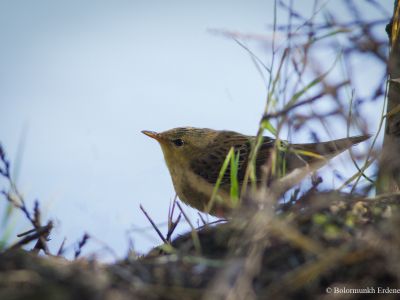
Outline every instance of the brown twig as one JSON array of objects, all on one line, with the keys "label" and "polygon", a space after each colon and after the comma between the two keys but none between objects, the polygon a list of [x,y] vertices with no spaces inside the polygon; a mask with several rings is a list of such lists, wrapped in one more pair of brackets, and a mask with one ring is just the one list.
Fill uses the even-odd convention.
[{"label": "brown twig", "polygon": [[163,242],[167,244],[169,243],[167,239],[166,239],[158,228],[157,226],[145,210],[141,204],[140,203],[140,208],[144,214],[155,230]]},{"label": "brown twig", "polygon": [[201,246],[198,234],[195,228],[186,214],[182,208],[179,202],[177,202],[177,205],[184,217],[186,221],[189,225],[191,228],[193,243],[197,252],[197,253],[201,253]]},{"label": "brown twig", "polygon": [[[327,93],[326,89],[318,94],[305,100],[299,102],[279,111],[274,113],[270,113],[264,114],[263,118],[262,116],[262,121],[287,115],[290,111],[294,110],[294,109],[307,104],[310,104],[321,98],[327,94]],[[337,86],[332,87],[332,91],[335,93],[340,88],[349,84],[349,81],[346,80],[341,83],[336,85]]]},{"label": "brown twig", "polygon": [[[34,240],[38,239],[38,241],[42,238],[46,240],[48,236],[53,227],[53,225],[52,221],[49,221],[46,226],[41,226],[40,228],[36,228],[19,235],[20,236],[26,236],[10,247],[10,249],[16,249],[21,247],[25,245]],[[50,254],[47,248],[46,249],[40,248],[43,249],[46,254]]]},{"label": "brown twig", "polygon": [[171,237],[177,226],[180,221],[181,217],[182,214],[180,212],[176,220],[172,222],[171,226],[169,228],[166,236],[166,240],[171,241]]},{"label": "brown twig", "polygon": [[78,245],[75,251],[74,258],[77,259],[81,253],[81,252],[83,248],[86,244],[90,237],[89,234],[85,233],[84,234],[82,238],[78,243]]},{"label": "brown twig", "polygon": [[66,240],[66,238],[65,236],[57,252],[56,256],[60,256],[63,255],[64,251],[65,251],[64,248]]},{"label": "brown twig", "polygon": [[[50,254],[47,244],[47,239],[53,226],[53,224],[50,220],[46,226],[41,225],[41,217],[39,206],[39,202],[35,200],[33,212],[33,218],[29,211],[23,196],[19,191],[16,185],[11,177],[10,166],[10,162],[7,158],[4,149],[0,143],[0,160],[3,164],[3,168],[0,168],[0,174],[8,181],[9,185],[9,191],[3,190],[2,189],[1,193],[6,199],[9,203],[23,212],[26,217],[34,227],[33,229],[19,236],[23,236],[29,234],[35,231],[37,233],[28,236],[23,239],[11,247],[15,247],[18,245],[24,245],[29,242],[36,237],[38,240],[34,247],[31,251],[38,252],[42,249],[46,254]],[[43,231],[45,227],[46,231]]]}]

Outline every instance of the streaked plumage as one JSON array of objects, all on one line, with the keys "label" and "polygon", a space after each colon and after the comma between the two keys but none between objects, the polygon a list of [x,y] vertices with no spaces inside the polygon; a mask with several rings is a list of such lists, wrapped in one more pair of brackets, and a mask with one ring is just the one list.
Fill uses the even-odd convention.
[{"label": "streaked plumage", "polygon": [[[168,168],[170,172],[176,193],[181,200],[203,212],[211,197],[212,191],[220,172],[221,167],[232,146],[239,155],[238,181],[241,187],[245,174],[252,143],[256,140],[254,136],[248,136],[232,131],[219,131],[210,129],[186,127],[181,127],[158,133],[143,130],[143,133],[155,139],[160,143]],[[297,168],[322,160],[318,156],[323,156],[323,162],[344,151],[353,145],[365,140],[370,136],[358,136],[328,142],[304,144],[286,144],[286,151],[278,151],[279,158],[285,160],[286,174]],[[261,167],[267,163],[274,148],[275,140],[265,136],[256,159],[256,169],[257,179],[261,178]],[[230,191],[230,175],[228,170],[222,180],[219,192],[220,196],[224,199],[223,203],[216,203],[209,213],[213,214],[224,213],[231,208],[224,203],[229,203]],[[315,153],[316,156],[299,155],[297,150]]]}]

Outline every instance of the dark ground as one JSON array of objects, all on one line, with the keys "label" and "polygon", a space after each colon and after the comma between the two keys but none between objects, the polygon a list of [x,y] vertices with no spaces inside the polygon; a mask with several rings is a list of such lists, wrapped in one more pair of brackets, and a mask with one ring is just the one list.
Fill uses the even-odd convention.
[{"label": "dark ground", "polygon": [[[311,299],[358,299],[371,298],[399,299],[398,293],[378,294],[378,288],[399,288],[400,262],[399,209],[400,195],[382,196],[378,198],[368,199],[335,193],[313,193],[304,196],[297,204],[281,208],[273,216],[266,215],[257,228],[262,234],[256,240],[257,231],[250,239],[248,234],[253,214],[244,218],[237,217],[226,223],[198,229],[197,234],[189,233],[177,238],[172,242],[173,250],[165,247],[154,249],[144,257],[133,257],[111,264],[104,264],[85,258],[70,261],[60,257],[41,255],[19,249],[8,250],[0,254],[0,299],[200,299],[252,299],[290,299],[294,298]],[[360,289],[369,287],[376,289],[374,294],[352,293],[346,294],[326,293],[328,287]],[[255,268],[249,268],[257,253],[261,254]]]}]

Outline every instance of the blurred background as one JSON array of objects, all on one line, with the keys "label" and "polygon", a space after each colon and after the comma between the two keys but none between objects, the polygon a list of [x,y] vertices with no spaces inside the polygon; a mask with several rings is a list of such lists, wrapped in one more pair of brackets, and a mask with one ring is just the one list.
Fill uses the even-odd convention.
[{"label": "blurred background", "polygon": [[[0,140],[11,160],[14,179],[31,208],[35,199],[39,199],[44,219],[53,218],[56,226],[51,235],[51,249],[56,252],[65,236],[67,247],[73,248],[85,231],[95,238],[84,249],[84,254],[94,253],[107,257],[103,250],[105,243],[121,257],[127,252],[129,243],[142,254],[161,242],[139,208],[140,203],[165,232],[169,205],[175,194],[160,148],[156,142],[141,134],[141,130],[161,131],[180,126],[206,127],[216,129],[228,129],[247,134],[255,134],[265,106],[266,90],[264,81],[247,51],[222,31],[234,33],[261,60],[268,64],[271,58],[271,28],[274,18],[274,1],[44,1],[3,1],[0,6]],[[361,57],[355,64],[362,71],[356,82],[356,92],[363,94],[384,75],[385,68],[372,58]],[[19,211],[15,211],[7,224],[1,224],[0,233],[9,235],[10,243],[16,239],[15,234],[31,228]],[[362,107],[364,114],[369,115],[368,131],[375,134],[379,121],[376,111],[382,109],[382,103],[375,102]],[[349,12],[340,1],[320,1],[321,6],[345,20]],[[346,127],[333,125],[333,132],[327,133],[324,128],[313,128],[323,140],[346,136]],[[328,70],[337,54],[326,47],[316,54],[327,63],[318,67]],[[305,16],[312,16],[315,1],[301,1],[295,8]],[[364,4],[363,13],[366,18],[381,19],[386,13]],[[307,132],[289,136],[292,142],[310,142],[310,136]],[[380,4],[390,16],[393,0],[381,0]],[[287,11],[277,8],[277,20],[287,22]],[[196,225],[197,212],[184,205]],[[0,202],[0,217],[5,215],[6,203]],[[351,174],[355,170],[347,165],[344,172]],[[378,30],[385,39],[384,23]],[[187,231],[189,227],[183,224],[178,231]],[[284,37],[277,37],[277,41],[284,43]]]}]

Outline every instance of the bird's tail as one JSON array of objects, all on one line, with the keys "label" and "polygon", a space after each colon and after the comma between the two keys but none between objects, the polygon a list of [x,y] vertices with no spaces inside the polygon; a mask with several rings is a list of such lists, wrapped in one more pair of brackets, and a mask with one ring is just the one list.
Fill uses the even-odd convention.
[{"label": "bird's tail", "polygon": [[[304,144],[293,144],[292,147],[294,154],[295,152],[298,159],[300,155],[302,160],[308,163],[312,163],[319,160],[328,160],[348,149],[352,146],[364,141],[371,137],[370,135],[361,135],[352,137],[339,139],[325,142],[314,143]],[[292,156],[292,166],[294,167],[298,165],[297,159],[295,159]]]}]

